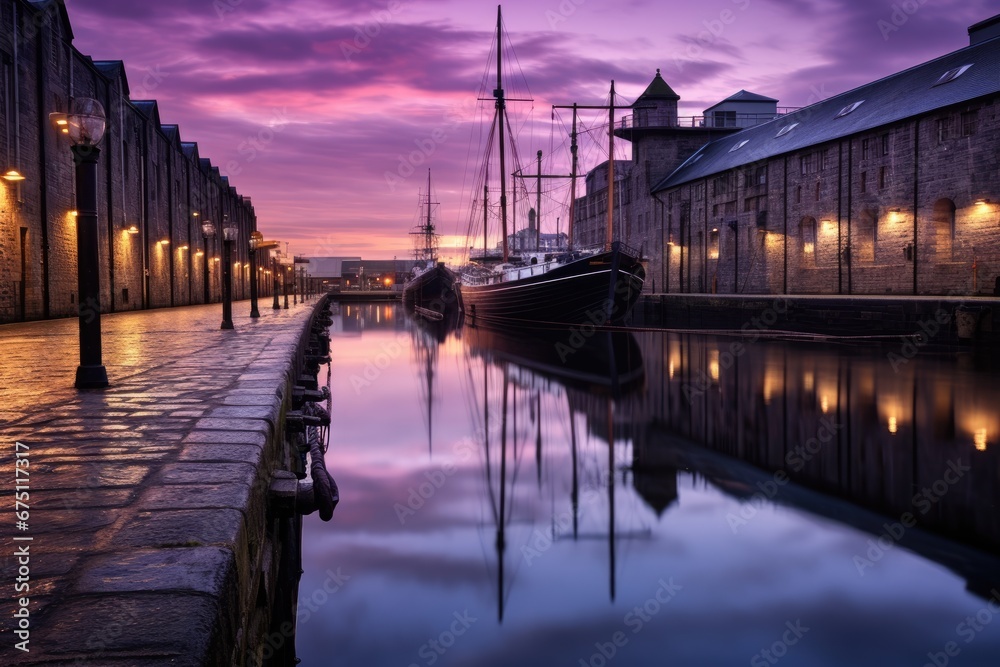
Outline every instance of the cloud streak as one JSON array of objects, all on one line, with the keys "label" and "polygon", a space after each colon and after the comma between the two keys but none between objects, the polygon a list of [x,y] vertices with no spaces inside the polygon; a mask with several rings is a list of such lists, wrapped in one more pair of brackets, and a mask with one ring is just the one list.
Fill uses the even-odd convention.
[{"label": "cloud streak", "polygon": [[[450,0],[356,0],[331,4],[317,0],[182,0],[172,3],[66,0],[78,50],[97,59],[122,59],[134,89],[150,70],[164,73],[148,96],[158,100],[164,123],[179,123],[184,141],[194,141],[242,193],[252,196],[261,228],[268,236],[290,241],[293,252],[308,253],[318,237],[337,253],[382,258],[409,254],[407,234],[426,167],[433,168],[442,233],[465,233],[461,214],[472,194],[464,192],[474,118],[467,110],[478,94],[491,94],[486,75],[496,9]],[[849,0],[825,1],[732,0],[720,4],[677,7],[638,1],[624,7],[606,0],[571,3],[519,0],[504,5],[505,24],[535,103],[524,128],[531,138],[522,152],[564,145],[565,137],[548,138],[550,104],[601,102],[611,78],[627,100],[641,93],[658,67],[681,98],[681,115],[693,115],[742,88],[780,99],[781,106],[800,106],[965,46],[965,27],[992,14],[988,0],[924,3],[899,26],[892,24],[892,6]],[[416,171],[422,175],[387,188],[385,175],[436,130],[447,134]],[[275,114],[283,114],[281,132],[250,160],[241,149],[246,140],[272,125]],[[888,21],[895,29],[885,34],[878,21]]]}]

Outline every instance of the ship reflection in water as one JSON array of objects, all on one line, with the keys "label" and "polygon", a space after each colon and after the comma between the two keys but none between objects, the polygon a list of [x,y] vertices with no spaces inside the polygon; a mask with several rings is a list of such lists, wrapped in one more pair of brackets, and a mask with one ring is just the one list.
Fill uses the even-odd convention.
[{"label": "ship reflection in water", "polygon": [[416,321],[396,306],[343,304],[335,317],[331,382],[335,426],[327,463],[341,487],[342,504],[330,525],[308,518],[297,630],[298,654],[305,665],[768,665],[936,665],[993,665],[1000,652],[1000,391],[992,365],[958,352],[906,359],[897,350],[767,341],[732,347],[738,339],[662,333],[612,334],[588,330],[504,333],[448,322]]}]

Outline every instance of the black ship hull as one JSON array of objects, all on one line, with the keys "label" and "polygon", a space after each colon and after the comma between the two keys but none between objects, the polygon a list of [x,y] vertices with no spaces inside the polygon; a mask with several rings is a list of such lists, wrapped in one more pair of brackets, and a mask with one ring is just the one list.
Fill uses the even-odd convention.
[{"label": "black ship hull", "polygon": [[406,282],[403,289],[403,304],[409,308],[421,308],[433,311],[443,315],[460,311],[459,293],[457,287],[458,280],[456,274],[446,267],[443,263],[439,263]]},{"label": "black ship hull", "polygon": [[577,324],[619,324],[625,319],[641,293],[646,273],[636,256],[615,247],[611,250],[585,257],[556,267],[540,275],[488,284],[461,284],[461,297],[467,318],[473,323],[480,322],[515,325],[527,323]]}]

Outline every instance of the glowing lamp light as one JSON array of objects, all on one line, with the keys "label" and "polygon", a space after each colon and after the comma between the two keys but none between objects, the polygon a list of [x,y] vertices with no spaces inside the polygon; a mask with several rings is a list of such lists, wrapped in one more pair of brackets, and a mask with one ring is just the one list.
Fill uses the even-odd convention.
[{"label": "glowing lamp light", "polygon": [[975,204],[978,205],[982,206],[983,205],[989,204],[992,202],[988,199],[984,198],[979,198],[975,200]]},{"label": "glowing lamp light", "polygon": [[131,235],[135,235],[139,233],[139,229],[137,225],[133,224],[126,228],[125,232]]},{"label": "glowing lamp light", "polygon": [[981,428],[975,431],[973,435],[973,440],[974,446],[977,451],[986,451],[988,443],[987,438],[987,429]]},{"label": "glowing lamp light", "polygon": [[185,251],[189,250],[189,245],[185,244],[180,246],[179,246],[178,250],[181,251]]},{"label": "glowing lamp light", "polygon": [[16,169],[9,169],[3,174],[2,178],[10,182],[15,182],[24,181],[25,177]]},{"label": "glowing lamp light", "polygon": [[809,254],[813,254],[815,250],[815,246],[814,242],[804,242],[803,249],[804,253]]},{"label": "glowing lamp light", "polygon": [[898,430],[897,419],[895,416],[890,416],[888,419],[888,430],[890,434],[896,434]]},{"label": "glowing lamp light", "polygon": [[78,211],[76,210],[72,210],[68,212],[68,214],[69,216],[74,218],[78,217]]},{"label": "glowing lamp light", "polygon": [[709,373],[712,380],[718,382],[720,375],[720,362],[719,364],[720,354],[718,350],[714,350],[710,352],[709,367]]},{"label": "glowing lamp light", "polygon": [[200,257],[204,256],[204,252],[202,250],[198,250],[194,253],[196,257]]},{"label": "glowing lamp light", "polygon": [[163,238],[158,241],[159,244],[165,246],[170,244],[171,242],[169,238]]}]

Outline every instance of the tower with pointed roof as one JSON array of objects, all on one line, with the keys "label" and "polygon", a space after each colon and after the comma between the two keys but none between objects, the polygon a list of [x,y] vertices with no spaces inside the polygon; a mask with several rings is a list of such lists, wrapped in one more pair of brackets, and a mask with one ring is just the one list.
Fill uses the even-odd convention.
[{"label": "tower with pointed roof", "polygon": [[661,76],[661,70],[657,69],[655,75],[644,91],[632,105],[632,114],[624,119],[615,135],[632,142],[632,164],[639,170],[642,182],[635,182],[636,192],[648,192],[650,186],[670,173],[706,143],[731,133],[738,128],[728,127],[707,127],[701,117],[679,117],[678,112],[679,96]]}]

